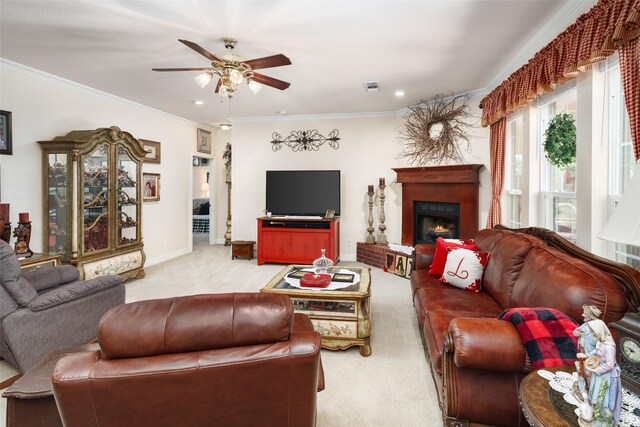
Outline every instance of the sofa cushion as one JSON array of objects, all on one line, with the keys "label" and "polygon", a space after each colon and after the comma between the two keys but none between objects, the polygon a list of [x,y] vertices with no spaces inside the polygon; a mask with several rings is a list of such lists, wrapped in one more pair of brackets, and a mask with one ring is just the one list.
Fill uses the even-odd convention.
[{"label": "sofa cushion", "polygon": [[443,274],[443,276],[439,279],[441,283],[470,291],[477,292],[481,290],[482,279],[485,266],[489,257],[489,252],[484,252],[474,251],[462,248],[448,248],[449,253]]},{"label": "sofa cushion", "polygon": [[626,289],[612,277],[585,262],[572,257],[552,247],[533,247],[526,258],[521,272],[514,286],[510,303],[510,307],[532,307],[543,306],[556,309],[575,319],[582,319],[582,304],[596,305],[602,312],[601,319],[608,323],[622,317],[629,308],[629,304],[625,297]]},{"label": "sofa cushion", "polygon": [[32,285],[21,276],[20,262],[8,243],[0,239],[0,283],[19,306],[24,306],[37,296],[37,291]]},{"label": "sofa cushion", "polygon": [[473,240],[464,241],[455,239],[449,239],[437,238],[436,240],[435,251],[432,263],[429,270],[429,274],[439,277],[442,276],[448,255],[448,248],[457,248],[461,247],[472,250],[478,250],[478,247],[473,242]]},{"label": "sofa cushion", "polygon": [[506,230],[480,230],[475,239],[476,243],[482,251],[490,252],[491,256],[486,266],[483,281],[483,289],[491,295],[503,309],[510,308],[511,295],[513,288],[522,268],[524,261],[533,246],[546,246],[546,243],[536,237],[524,234],[519,234]]},{"label": "sofa cushion", "polygon": [[69,283],[79,279],[79,272],[77,268],[71,265],[65,265],[61,266],[46,266],[29,271],[24,272],[22,275],[37,291],[42,291],[59,285],[63,283]]},{"label": "sofa cushion", "polygon": [[424,270],[418,270],[413,273],[412,279],[415,278],[421,285],[416,291],[414,298],[414,303],[420,324],[423,324],[426,313],[432,311],[449,311],[472,312],[476,311],[488,317],[497,317],[502,309],[488,293],[482,292],[477,293],[447,286],[441,284],[436,277],[430,275]]}]

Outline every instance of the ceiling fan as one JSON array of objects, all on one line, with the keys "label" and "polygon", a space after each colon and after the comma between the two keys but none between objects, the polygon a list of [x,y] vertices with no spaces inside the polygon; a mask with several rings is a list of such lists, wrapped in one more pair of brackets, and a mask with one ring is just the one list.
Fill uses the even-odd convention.
[{"label": "ceiling fan", "polygon": [[291,65],[291,61],[286,56],[281,54],[249,60],[245,60],[234,52],[234,48],[237,43],[235,39],[226,37],[221,39],[227,50],[214,55],[194,42],[181,39],[177,40],[212,61],[210,67],[180,68],[155,68],[151,70],[163,72],[205,70],[205,72],[196,76],[195,79],[198,85],[204,88],[215,76],[219,76],[215,92],[230,98],[236,93],[240,91],[240,85],[244,80],[255,95],[264,84],[284,91],[289,87],[290,83],[257,73],[252,70],[269,68],[287,65]]}]

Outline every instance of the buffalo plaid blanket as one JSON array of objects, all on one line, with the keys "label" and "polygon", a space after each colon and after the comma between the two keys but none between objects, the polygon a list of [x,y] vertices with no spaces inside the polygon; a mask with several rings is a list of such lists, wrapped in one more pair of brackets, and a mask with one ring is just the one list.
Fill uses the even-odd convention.
[{"label": "buffalo plaid blanket", "polygon": [[547,308],[539,307],[535,308],[516,308],[507,310],[500,314],[498,318],[509,321],[515,325],[525,346],[533,370],[551,366],[573,365],[576,359],[577,347],[577,338],[573,336],[573,330],[579,326],[574,320],[558,310]]}]

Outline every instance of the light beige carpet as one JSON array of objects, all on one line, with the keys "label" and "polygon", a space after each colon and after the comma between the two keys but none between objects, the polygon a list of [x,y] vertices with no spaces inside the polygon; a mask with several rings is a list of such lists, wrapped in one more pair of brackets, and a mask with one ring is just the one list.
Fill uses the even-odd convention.
[{"label": "light beige carpet", "polygon": [[[414,308],[411,301],[409,280],[372,268],[372,335],[371,339],[372,355],[365,358],[360,355],[357,347],[342,351],[321,350],[325,375],[326,389],[318,395],[318,427],[391,426],[395,427],[434,426],[442,425],[435,389],[422,347]],[[193,253],[146,269],[146,278],[127,282],[127,302],[149,299],[204,293],[244,292],[257,291],[282,269],[282,265],[266,264],[258,267],[255,260],[230,259],[230,247],[205,245],[203,235],[195,235]],[[0,364],[0,381],[13,375],[14,371],[3,360]],[[0,427],[5,425],[6,399],[0,399]],[[359,263],[340,263],[344,265]]]}]

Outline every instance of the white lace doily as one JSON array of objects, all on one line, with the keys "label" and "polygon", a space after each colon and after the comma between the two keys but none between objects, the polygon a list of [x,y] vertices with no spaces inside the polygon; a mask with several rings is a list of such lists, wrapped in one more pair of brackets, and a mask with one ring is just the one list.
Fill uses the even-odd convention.
[{"label": "white lace doily", "polygon": [[[623,427],[640,427],[640,397],[623,387],[622,398],[622,405],[621,418],[618,426]],[[571,374],[562,371],[555,373],[542,369],[537,371],[538,374],[549,381],[550,387],[559,392],[563,393],[565,401],[577,407],[580,402],[572,395],[571,390],[574,380]]]}]

